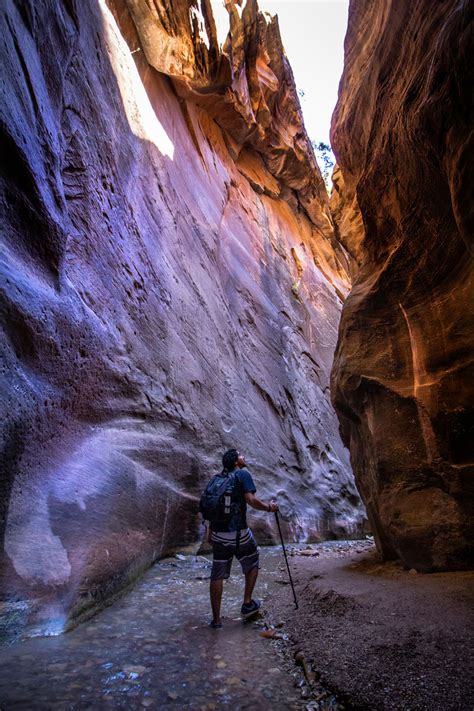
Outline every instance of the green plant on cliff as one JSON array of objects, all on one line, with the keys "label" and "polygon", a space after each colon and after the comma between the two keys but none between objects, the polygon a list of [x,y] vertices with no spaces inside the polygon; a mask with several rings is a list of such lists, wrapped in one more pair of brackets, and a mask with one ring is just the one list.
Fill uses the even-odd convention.
[{"label": "green plant on cliff", "polygon": [[322,176],[326,186],[327,191],[330,192],[331,186],[330,178],[335,162],[334,155],[331,146],[321,141],[319,142],[312,140],[311,143],[317,160],[321,170]]}]

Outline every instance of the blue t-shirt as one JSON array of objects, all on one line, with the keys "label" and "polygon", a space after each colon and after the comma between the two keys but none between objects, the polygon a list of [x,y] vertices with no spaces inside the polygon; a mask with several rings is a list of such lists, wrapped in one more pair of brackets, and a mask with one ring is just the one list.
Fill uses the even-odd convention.
[{"label": "blue t-shirt", "polygon": [[247,528],[246,514],[247,506],[244,495],[246,493],[256,493],[256,488],[250,472],[245,468],[240,469],[234,469],[232,473],[236,479],[236,484],[232,496],[232,503],[239,503],[239,512],[233,515],[226,525],[221,522],[211,523],[210,526],[211,530],[218,532],[227,532],[236,531]]}]

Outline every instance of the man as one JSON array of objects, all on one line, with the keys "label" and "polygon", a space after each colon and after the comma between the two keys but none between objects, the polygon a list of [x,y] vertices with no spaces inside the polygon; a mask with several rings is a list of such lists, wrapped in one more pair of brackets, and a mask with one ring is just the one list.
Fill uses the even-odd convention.
[{"label": "man", "polygon": [[227,523],[211,522],[210,540],[213,547],[213,563],[211,572],[210,595],[213,618],[210,626],[216,630],[222,627],[220,614],[223,586],[223,581],[229,577],[234,554],[241,564],[245,579],[244,601],[240,612],[244,618],[250,617],[258,611],[261,603],[251,598],[258,575],[259,561],[259,553],[251,531],[247,526],[246,513],[247,504],[259,511],[274,512],[279,509],[275,501],[264,503],[255,496],[256,488],[250,473],[245,467],[245,459],[236,449],[229,449],[222,457],[224,471],[235,476],[235,484],[232,496],[232,502],[236,511]]}]

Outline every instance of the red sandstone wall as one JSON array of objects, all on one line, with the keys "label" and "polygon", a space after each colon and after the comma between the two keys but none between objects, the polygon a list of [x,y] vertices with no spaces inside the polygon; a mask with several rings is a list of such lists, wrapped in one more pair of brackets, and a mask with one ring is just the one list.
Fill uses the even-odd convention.
[{"label": "red sandstone wall", "polygon": [[389,0],[379,3],[351,0],[345,48],[345,65],[332,126],[332,139],[340,168],[332,203],[337,235],[354,259],[355,280],[343,310],[332,377],[333,397],[358,483],[381,551],[388,557],[399,555],[408,566],[424,570],[452,569],[472,566],[473,482],[473,267],[472,250],[473,220],[472,70],[473,6],[470,2]]}]

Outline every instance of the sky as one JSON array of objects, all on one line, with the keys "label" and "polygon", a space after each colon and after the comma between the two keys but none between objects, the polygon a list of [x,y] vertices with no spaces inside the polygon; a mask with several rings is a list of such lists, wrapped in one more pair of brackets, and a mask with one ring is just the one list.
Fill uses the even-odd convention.
[{"label": "sky", "polygon": [[[259,0],[260,10],[278,15],[281,34],[286,53],[292,67],[297,89],[305,93],[300,98],[306,128],[310,139],[316,142],[329,143],[329,133],[331,116],[336,103],[339,80],[342,73],[343,61],[343,45],[347,22],[348,0]],[[220,38],[223,26],[228,27],[227,15],[222,0],[211,0]]]}]

